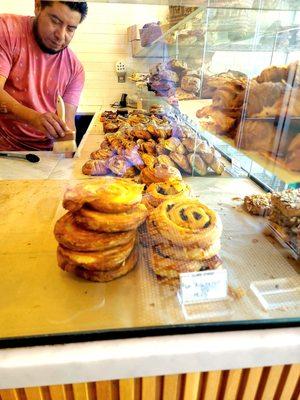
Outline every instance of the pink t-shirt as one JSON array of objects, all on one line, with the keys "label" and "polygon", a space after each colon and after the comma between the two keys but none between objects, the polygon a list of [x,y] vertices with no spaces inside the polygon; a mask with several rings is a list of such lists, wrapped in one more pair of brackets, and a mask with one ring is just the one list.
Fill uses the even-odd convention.
[{"label": "pink t-shirt", "polygon": [[[72,51],[68,48],[54,55],[44,53],[39,47],[35,40],[32,30],[34,17],[3,14],[0,17],[0,75],[5,76],[7,80],[4,88],[12,97],[25,106],[42,113],[47,112],[55,112],[57,98],[60,94],[65,102],[77,106],[84,83],[84,71],[82,65]],[[5,114],[0,115],[0,150],[50,150],[52,146],[52,141],[46,137],[44,133],[37,131],[27,124],[18,121],[5,118]]]}]

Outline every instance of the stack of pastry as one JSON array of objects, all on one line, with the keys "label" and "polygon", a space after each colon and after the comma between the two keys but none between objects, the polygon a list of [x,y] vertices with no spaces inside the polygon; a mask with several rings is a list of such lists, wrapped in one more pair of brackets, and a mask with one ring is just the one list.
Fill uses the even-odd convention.
[{"label": "stack of pastry", "polygon": [[96,181],[87,181],[67,190],[64,197],[63,204],[68,213],[58,220],[53,231],[58,242],[57,257],[59,267],[65,271],[73,273],[85,279],[100,282],[110,281],[126,274],[133,269],[137,262],[138,256],[137,229],[145,220],[148,212],[145,206],[141,203],[143,186],[124,179],[108,178],[101,178]]},{"label": "stack of pastry", "polygon": [[149,237],[151,241],[153,250],[152,257],[152,267],[154,272],[163,283],[174,285],[178,284],[179,274],[186,272],[195,272],[210,269],[215,269],[221,266],[221,261],[218,255],[220,248],[220,241],[222,230],[222,224],[218,214],[197,200],[181,197],[167,200],[162,203],[151,212],[147,225]]}]

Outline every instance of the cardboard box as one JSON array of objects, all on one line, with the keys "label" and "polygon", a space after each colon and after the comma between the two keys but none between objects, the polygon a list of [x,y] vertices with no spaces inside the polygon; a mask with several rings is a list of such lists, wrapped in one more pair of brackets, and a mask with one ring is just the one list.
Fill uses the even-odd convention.
[{"label": "cardboard box", "polygon": [[141,43],[141,41],[139,40],[134,40],[132,41],[131,42],[131,49],[133,58],[137,53],[139,53],[140,52],[142,48]]},{"label": "cardboard box", "polygon": [[138,25],[133,25],[127,28],[127,32],[128,42],[131,42],[136,40],[140,40],[139,29]]}]

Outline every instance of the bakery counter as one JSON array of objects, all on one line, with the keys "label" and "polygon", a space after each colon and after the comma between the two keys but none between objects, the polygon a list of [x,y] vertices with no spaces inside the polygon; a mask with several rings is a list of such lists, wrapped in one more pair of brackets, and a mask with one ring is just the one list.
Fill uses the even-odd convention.
[{"label": "bakery counter", "polygon": [[[280,246],[264,233],[265,220],[247,215],[241,208],[241,198],[247,194],[259,193],[260,189],[247,179],[235,179],[229,176],[185,177],[185,181],[191,186],[193,195],[217,211],[221,216],[224,227],[221,255],[224,267],[228,270],[231,293],[235,294],[225,302],[211,303],[206,306],[181,307],[176,295],[176,289],[161,285],[151,270],[151,247],[139,247],[139,261],[134,270],[127,275],[110,283],[93,283],[82,280],[60,270],[57,265],[55,239],[53,233],[54,224],[64,213],[61,202],[66,188],[85,179],[93,179],[82,174],[81,168],[91,151],[95,150],[103,138],[96,114],[74,158],[66,159],[49,153],[42,153],[38,169],[25,171],[16,160],[2,160],[0,188],[0,231],[5,239],[0,242],[0,264],[6,267],[0,282],[0,302],[6,306],[0,309],[0,388],[25,388],[30,386],[55,385],[46,389],[37,388],[24,390],[28,400],[46,399],[107,400],[148,400],[148,396],[136,397],[138,381],[132,378],[143,376],[142,383],[149,393],[157,390],[158,375],[190,373],[184,376],[165,377],[165,400],[173,400],[171,388],[174,382],[186,381],[185,389],[178,384],[178,391],[191,390],[182,398],[191,400],[201,381],[203,371],[213,371],[212,375],[203,375],[210,400],[214,398],[212,381],[224,386],[222,369],[240,370],[240,379],[247,380],[249,387],[253,386],[253,376],[241,370],[254,367],[256,389],[265,379],[262,366],[281,365],[275,372],[284,378],[294,390],[299,366],[282,367],[299,362],[300,342],[299,309],[276,310],[268,313],[263,310],[249,289],[250,282],[280,278],[299,279],[299,266]],[[0,391],[0,398],[20,400],[25,395],[23,390]],[[111,391],[115,384],[107,380],[124,379],[117,384],[120,397],[114,396]],[[75,382],[105,381],[92,386]],[[68,385],[61,387],[56,385],[72,383],[72,390]]]}]

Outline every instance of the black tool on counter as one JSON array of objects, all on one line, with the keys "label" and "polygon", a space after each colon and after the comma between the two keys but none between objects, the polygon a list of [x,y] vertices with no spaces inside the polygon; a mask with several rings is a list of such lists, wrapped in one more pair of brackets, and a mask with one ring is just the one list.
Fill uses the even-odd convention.
[{"label": "black tool on counter", "polygon": [[119,105],[122,107],[126,107],[127,105],[127,99],[126,101],[127,97],[127,94],[125,93],[123,93],[120,100]]},{"label": "black tool on counter", "polygon": [[125,117],[125,118],[128,117],[128,113],[129,114],[127,109],[117,109],[117,115],[119,115]]},{"label": "black tool on counter", "polygon": [[37,155],[29,153],[28,154],[10,153],[0,153],[0,157],[12,158],[25,159],[28,161],[32,163],[36,163],[40,161],[40,159]]}]

